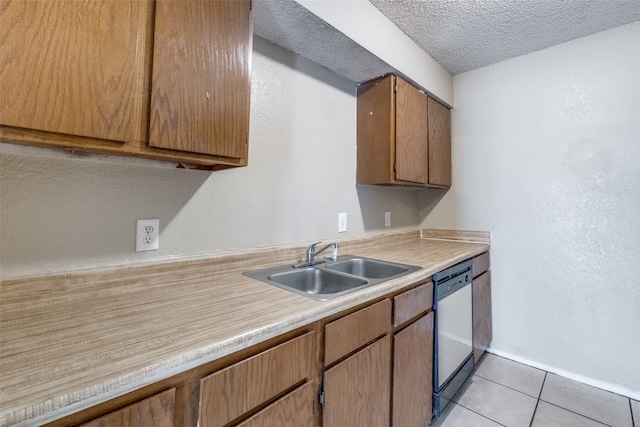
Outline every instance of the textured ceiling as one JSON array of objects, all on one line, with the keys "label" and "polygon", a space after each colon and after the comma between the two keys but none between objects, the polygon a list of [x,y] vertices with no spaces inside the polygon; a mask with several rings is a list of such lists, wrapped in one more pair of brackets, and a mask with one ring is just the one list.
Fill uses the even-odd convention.
[{"label": "textured ceiling", "polygon": [[293,0],[253,0],[254,20],[254,33],[286,49],[327,68],[339,75],[353,82],[360,82],[395,71],[392,67],[371,53]]},{"label": "textured ceiling", "polygon": [[581,37],[640,20],[640,0],[369,0],[377,8],[438,62],[453,74],[457,74],[538,50]]}]

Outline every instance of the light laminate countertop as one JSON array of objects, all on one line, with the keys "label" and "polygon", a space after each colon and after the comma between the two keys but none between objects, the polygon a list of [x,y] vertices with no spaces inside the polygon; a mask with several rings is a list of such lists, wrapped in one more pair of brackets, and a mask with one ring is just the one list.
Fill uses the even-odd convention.
[{"label": "light laminate countertop", "polygon": [[375,298],[400,289],[425,278],[442,269],[488,250],[489,244],[420,238],[420,230],[351,241],[341,242],[340,255],[349,254],[420,266],[420,271],[328,301],[316,301],[244,276],[241,272],[299,261],[305,248],[262,249],[212,258],[138,266],[117,267],[25,278],[3,280],[0,285],[0,426],[19,425],[37,425],[57,419],[177,374]]}]

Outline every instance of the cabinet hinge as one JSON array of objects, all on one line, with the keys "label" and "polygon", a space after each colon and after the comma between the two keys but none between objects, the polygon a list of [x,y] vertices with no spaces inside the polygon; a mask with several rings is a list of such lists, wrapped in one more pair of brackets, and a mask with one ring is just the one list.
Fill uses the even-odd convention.
[{"label": "cabinet hinge", "polygon": [[319,405],[320,407],[324,407],[325,405],[325,392],[323,387],[322,385],[319,391],[318,398]]},{"label": "cabinet hinge", "polygon": [[395,94],[397,91],[397,86],[398,88],[397,84],[395,85],[394,86],[394,90],[393,88]]},{"label": "cabinet hinge", "polygon": [[396,167],[397,165],[395,162],[393,166],[393,171],[396,172],[397,171]]}]

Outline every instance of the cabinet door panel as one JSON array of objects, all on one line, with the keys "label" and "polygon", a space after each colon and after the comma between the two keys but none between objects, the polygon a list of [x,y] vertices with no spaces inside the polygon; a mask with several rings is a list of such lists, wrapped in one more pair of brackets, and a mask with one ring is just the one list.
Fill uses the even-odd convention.
[{"label": "cabinet door panel", "polygon": [[428,99],[429,141],[429,154],[428,181],[429,185],[451,187],[451,125],[450,110],[431,98]]},{"label": "cabinet door panel", "polygon": [[323,427],[385,427],[389,425],[390,409],[390,336],[385,336],[325,372],[324,377],[325,403],[323,415]]},{"label": "cabinet door panel", "polygon": [[173,0],[157,0],[156,12],[149,142],[151,146],[198,153],[240,158],[246,158],[249,121],[250,73],[251,44],[252,38],[250,0],[183,1]]},{"label": "cabinet door panel", "polygon": [[417,183],[426,185],[428,180],[428,167],[430,163],[428,149],[428,97],[404,80],[397,78],[396,110],[396,180]]},{"label": "cabinet door panel", "polygon": [[287,426],[296,427],[313,427],[314,423],[314,409],[316,390],[315,382],[309,382],[283,397],[244,422],[238,425],[238,427],[283,427]]},{"label": "cabinet door panel", "polygon": [[201,380],[201,388],[200,427],[218,427],[223,426],[269,400],[313,375],[315,358],[315,332],[310,332],[300,337],[293,339],[206,377]]},{"label": "cabinet door panel", "polygon": [[393,395],[393,427],[424,427],[428,425],[432,417],[433,369],[433,351],[434,313],[430,312],[394,335],[394,360]]},{"label": "cabinet door panel", "polygon": [[175,387],[141,401],[88,422],[81,425],[83,427],[170,427],[174,425]]},{"label": "cabinet door panel", "polygon": [[395,104],[393,96],[393,87],[395,83],[395,77],[391,75],[378,80],[361,84],[357,88],[357,183],[362,184],[391,184],[395,178],[393,168],[395,161],[395,151],[394,147],[395,135],[394,129],[395,123]]},{"label": "cabinet door panel", "polygon": [[473,279],[472,285],[473,293],[473,343],[474,361],[477,363],[491,342],[492,338],[492,319],[491,296],[491,270]]},{"label": "cabinet door panel", "polygon": [[2,63],[0,70],[0,124],[36,130],[127,142],[139,136],[141,119],[140,112],[146,104],[144,78],[146,33],[148,29],[146,12],[148,4],[142,1],[85,0],[81,1],[17,1],[3,1],[0,7],[0,40],[2,44]]}]

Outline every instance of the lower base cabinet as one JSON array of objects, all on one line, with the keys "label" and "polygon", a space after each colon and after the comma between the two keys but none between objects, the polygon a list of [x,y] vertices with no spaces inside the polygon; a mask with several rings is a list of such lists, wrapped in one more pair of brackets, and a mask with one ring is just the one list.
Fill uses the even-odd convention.
[{"label": "lower base cabinet", "polygon": [[473,344],[474,362],[477,364],[492,340],[492,316],[491,287],[490,252],[486,252],[473,258],[473,280],[472,284],[473,296]]},{"label": "lower base cabinet", "polygon": [[323,427],[383,427],[388,426],[390,413],[390,390],[391,386],[390,369],[390,336],[385,336],[378,340],[331,368],[324,373],[324,387],[325,399],[323,417]]}]

